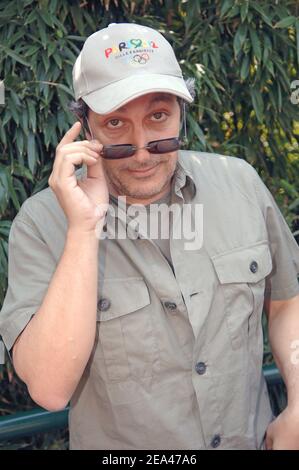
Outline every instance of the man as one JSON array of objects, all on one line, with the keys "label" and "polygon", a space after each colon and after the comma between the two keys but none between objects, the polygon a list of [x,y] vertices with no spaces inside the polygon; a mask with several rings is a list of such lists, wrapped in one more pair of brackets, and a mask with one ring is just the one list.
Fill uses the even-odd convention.
[{"label": "man", "polygon": [[[147,27],[131,24],[113,24],[87,38],[74,67],[74,87],[80,118],[66,134],[58,146],[48,188],[26,200],[12,224],[9,242],[9,285],[2,311],[0,332],[8,350],[12,350],[15,369],[36,402],[47,410],[63,409],[70,400],[70,449],[244,449],[299,449],[299,372],[294,347],[299,337],[299,252],[298,247],[272,196],[252,167],[240,158],[178,150],[182,102],[193,102],[171,47],[161,34]],[[288,407],[274,421],[262,372],[263,346],[261,319],[264,302],[269,318],[269,332],[274,355],[288,389]],[[126,214],[126,209],[143,205],[146,220],[152,216],[148,209],[155,203],[178,207],[160,222],[169,223],[170,235],[150,238],[144,228],[132,225],[133,219]],[[202,215],[194,237],[202,230],[199,242],[186,246],[191,230],[175,237],[180,224],[198,223],[197,213]],[[77,142],[82,123],[86,129],[86,140]],[[85,172],[75,174],[75,165],[84,164]],[[120,208],[118,196],[126,196],[126,205]],[[117,236],[125,231],[126,237]]]}]

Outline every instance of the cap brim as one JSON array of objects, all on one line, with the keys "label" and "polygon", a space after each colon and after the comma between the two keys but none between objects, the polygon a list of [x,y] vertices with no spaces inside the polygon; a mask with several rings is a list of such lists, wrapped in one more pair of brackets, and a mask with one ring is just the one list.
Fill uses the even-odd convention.
[{"label": "cap brim", "polygon": [[106,114],[116,110],[130,101],[143,95],[154,92],[163,92],[173,94],[185,100],[190,103],[194,101],[188,90],[183,79],[182,78],[169,75],[149,74],[136,74],[113,83],[99,90],[97,90],[82,97],[91,110],[99,114]]}]

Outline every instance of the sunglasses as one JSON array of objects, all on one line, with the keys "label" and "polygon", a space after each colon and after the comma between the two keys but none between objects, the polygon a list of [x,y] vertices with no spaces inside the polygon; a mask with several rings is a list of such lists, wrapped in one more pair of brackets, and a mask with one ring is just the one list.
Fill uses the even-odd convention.
[{"label": "sunglasses", "polygon": [[119,159],[131,157],[135,154],[138,149],[147,149],[149,153],[154,154],[162,154],[175,151],[179,149],[181,143],[179,137],[170,138],[159,140],[149,142],[146,146],[142,147],[138,147],[134,145],[130,144],[104,145],[100,154],[103,158],[108,159]]},{"label": "sunglasses", "polygon": [[[134,145],[128,144],[104,145],[100,153],[101,156],[106,159],[119,159],[131,157],[135,154],[138,149],[147,149],[149,153],[154,154],[162,154],[175,151],[179,149],[182,143],[179,137],[174,137],[170,138],[164,139],[148,142],[146,146],[142,147],[138,147]],[[89,125],[88,119],[86,117],[84,120],[84,126],[89,133],[94,140],[93,134]]]}]

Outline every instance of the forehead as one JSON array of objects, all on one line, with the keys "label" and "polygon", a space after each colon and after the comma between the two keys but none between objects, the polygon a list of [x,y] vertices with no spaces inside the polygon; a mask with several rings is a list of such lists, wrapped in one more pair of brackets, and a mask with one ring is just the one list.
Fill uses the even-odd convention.
[{"label": "forehead", "polygon": [[159,92],[155,92],[153,93],[149,93],[147,94],[132,100],[125,105],[120,107],[115,111],[120,112],[124,112],[128,111],[128,109],[136,106],[143,105],[147,107],[155,105],[157,103],[162,102],[171,104],[177,100],[177,97],[174,95],[169,93]]}]

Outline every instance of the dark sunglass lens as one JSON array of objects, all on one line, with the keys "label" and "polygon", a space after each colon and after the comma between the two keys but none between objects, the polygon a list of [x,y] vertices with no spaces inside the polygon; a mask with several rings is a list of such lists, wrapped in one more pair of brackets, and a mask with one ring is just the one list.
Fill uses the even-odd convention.
[{"label": "dark sunglass lens", "polygon": [[107,159],[118,159],[130,157],[135,154],[135,147],[131,145],[117,145],[113,146],[104,146],[102,152],[103,157]]},{"label": "dark sunglass lens", "polygon": [[151,142],[149,145],[149,152],[154,154],[171,152],[179,149],[179,139],[177,138],[172,138],[170,139],[166,139],[158,141]]}]

